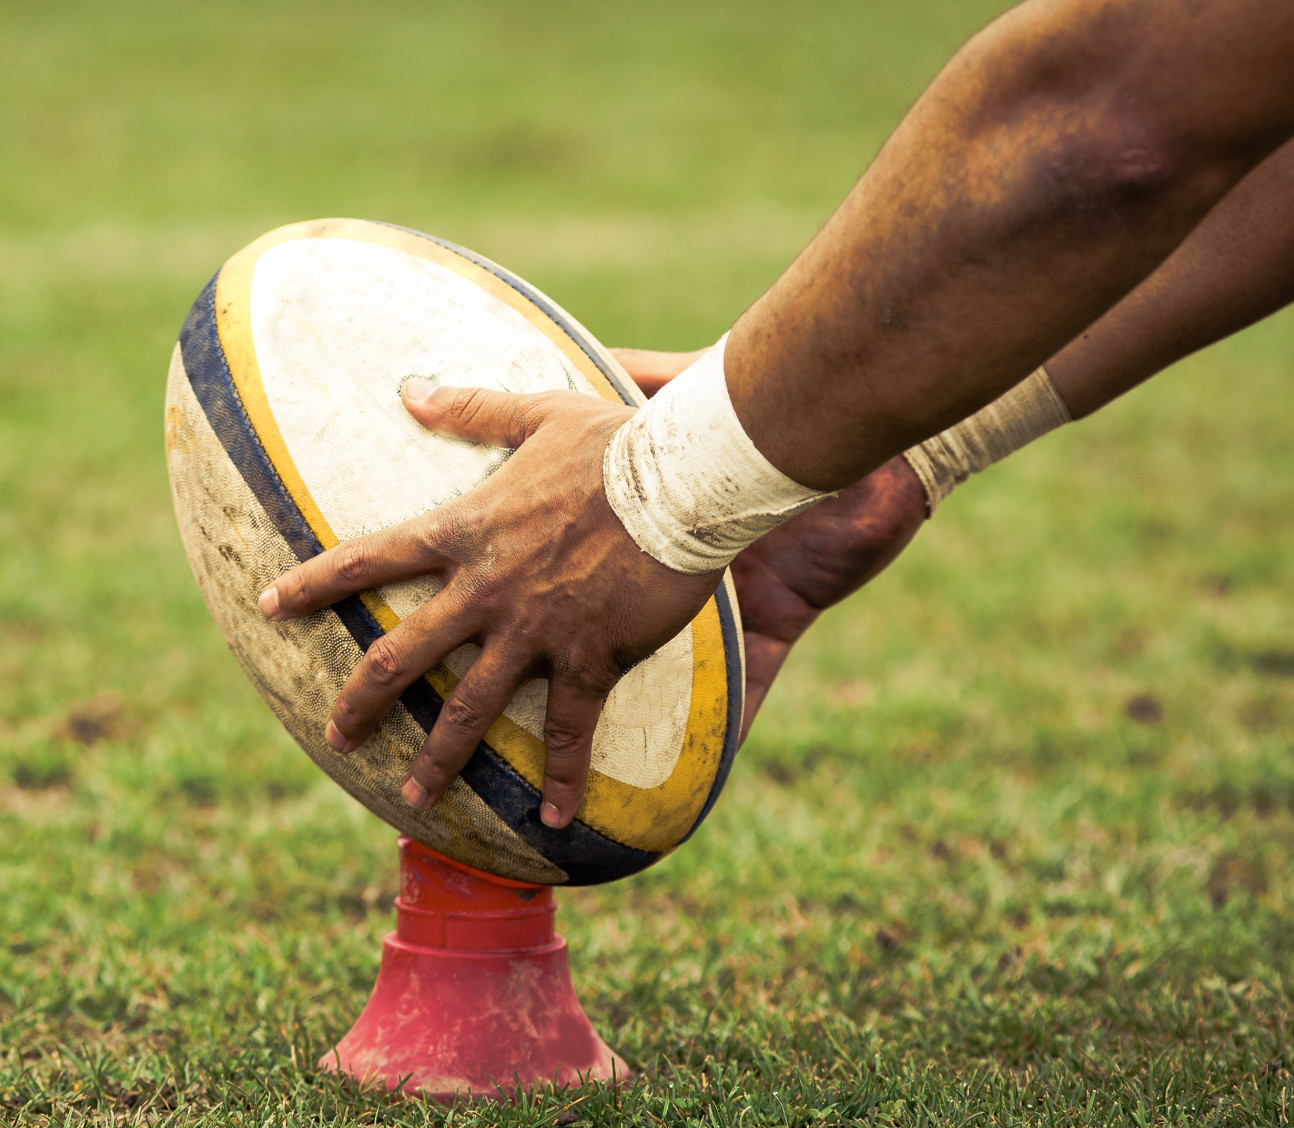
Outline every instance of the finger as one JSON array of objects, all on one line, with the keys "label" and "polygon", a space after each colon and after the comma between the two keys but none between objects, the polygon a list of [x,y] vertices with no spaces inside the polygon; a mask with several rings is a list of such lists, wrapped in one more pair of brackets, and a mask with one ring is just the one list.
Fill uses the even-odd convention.
[{"label": "finger", "polygon": [[651,398],[672,380],[672,376],[655,373],[644,372],[631,375],[635,383],[647,398]]},{"label": "finger", "polygon": [[545,748],[545,773],[540,818],[550,828],[566,827],[575,816],[579,808],[590,765],[593,738],[606,695],[568,680],[552,679],[549,684],[544,732]]},{"label": "finger", "polygon": [[272,620],[288,619],[334,603],[347,595],[449,567],[461,556],[462,527],[458,507],[450,503],[435,511],[381,531],[342,543],[292,568],[261,593],[258,603],[262,613]]},{"label": "finger", "polygon": [[701,357],[708,350],[704,349],[688,352],[666,352],[629,348],[611,348],[610,352],[644,393],[650,398],[680,373]]},{"label": "finger", "polygon": [[411,377],[402,384],[401,394],[406,409],[427,429],[495,446],[516,449],[540,426],[551,407],[552,393],[524,394],[503,393],[481,388],[438,386],[418,377]]},{"label": "finger", "polygon": [[435,804],[470,758],[487,731],[513,697],[523,678],[515,662],[496,660],[491,650],[485,650],[444,701],[440,713],[417,758],[402,793],[410,806],[425,810]]},{"label": "finger", "polygon": [[402,622],[372,643],[347,681],[334,706],[325,734],[327,741],[336,751],[348,753],[363,743],[395,704],[403,690],[438,663],[455,648],[474,634],[478,624],[461,613],[465,610],[456,589],[451,586],[424,604]]}]

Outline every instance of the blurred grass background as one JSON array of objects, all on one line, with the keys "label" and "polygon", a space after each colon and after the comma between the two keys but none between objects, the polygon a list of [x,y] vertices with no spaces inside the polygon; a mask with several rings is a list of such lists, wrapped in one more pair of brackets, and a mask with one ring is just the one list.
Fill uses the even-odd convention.
[{"label": "blurred grass background", "polygon": [[[312,1069],[359,1012],[371,986],[396,884],[395,836],[316,772],[246,685],[205,613],[174,530],[161,447],[161,396],[168,353],[191,299],[227,255],[273,225],[328,214],[389,220],[452,238],[503,263],[552,294],[607,343],[693,349],[714,339],[804,245],[950,51],[1006,5],[975,0],[609,4],[189,3],[8,0],[0,9],[0,1124],[423,1124],[444,1113],[346,1091]],[[1283,315],[1186,363],[1097,416],[1021,454],[957,494],[891,572],[815,627],[778,683],[711,821],[680,853],[638,878],[559,896],[578,987],[595,1024],[645,1079],[625,1094],[555,1095],[505,1115],[517,1123],[916,1124],[1286,1124],[1290,1070],[1294,813],[1294,538],[1287,413],[1294,321]],[[457,1110],[453,1123],[497,1123],[502,1113]]]}]

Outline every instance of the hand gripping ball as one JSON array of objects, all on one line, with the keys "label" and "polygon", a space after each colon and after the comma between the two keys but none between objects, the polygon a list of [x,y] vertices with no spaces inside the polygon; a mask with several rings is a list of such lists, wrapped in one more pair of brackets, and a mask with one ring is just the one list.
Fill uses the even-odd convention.
[{"label": "hand gripping ball", "polygon": [[332,705],[366,647],[437,592],[433,577],[368,591],[298,620],[270,623],[257,609],[258,594],[284,571],[335,544],[409,519],[469,490],[499,465],[509,452],[428,433],[402,409],[398,387],[407,376],[514,392],[568,389],[634,405],[643,398],[614,360],[576,321],[522,279],[465,249],[406,229],[358,220],[322,220],[273,230],[232,257],[203,290],[188,315],[171,363],[166,401],[166,445],[174,503],[187,555],[212,616],[249,679],[292,736],[319,767],[363,805],[409,836],[456,861],[511,879],[540,883],[599,883],[648,867],[686,839],[713,806],[735,755],[742,711],[743,652],[730,575],[686,630],[629,673],[609,695],[597,730],[588,787],[576,820],[562,831],[546,828],[538,818],[544,751],[541,734],[547,686],[533,681],[518,693],[439,804],[424,813],[405,805],[399,789],[447,694],[472,662],[477,650],[465,645],[405,691],[398,705],[364,746],[344,757],[328,747],[323,733]]}]

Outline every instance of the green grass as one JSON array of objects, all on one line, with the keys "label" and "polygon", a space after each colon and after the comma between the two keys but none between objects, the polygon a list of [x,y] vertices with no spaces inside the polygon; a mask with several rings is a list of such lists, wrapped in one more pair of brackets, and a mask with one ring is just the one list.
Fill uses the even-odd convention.
[{"label": "green grass", "polygon": [[549,1094],[516,1111],[442,1110],[350,1091],[312,1065],[354,1021],[371,987],[395,889],[394,834],[334,789],[278,728],[227,655],[190,578],[170,513],[161,446],[161,390],[170,347],[190,300],[224,257],[274,223],[335,213],[393,220],[462,241],[534,280],[608,342],[693,348],[714,338],[809,238],[949,51],[1002,4],[956,0],[876,0],[868,4],[452,5],[14,2],[0,10],[0,795],[0,1117],[4,1125],[233,1125],[487,1123],[675,1124],[1282,1124],[1291,1103],[1294,951],[1294,535],[1286,418],[1294,320],[1283,316],[1185,364],[1092,421],[1048,439],[957,494],[891,573],[818,625],[787,667],[707,826],[675,856],[636,879],[558,895],[579,993],[596,1025],[642,1078],[622,1093]]}]

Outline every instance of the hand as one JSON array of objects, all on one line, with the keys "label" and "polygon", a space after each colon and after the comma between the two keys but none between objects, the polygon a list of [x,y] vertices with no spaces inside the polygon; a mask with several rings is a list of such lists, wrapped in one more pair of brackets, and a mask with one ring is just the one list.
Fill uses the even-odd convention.
[{"label": "hand", "polygon": [[774,529],[740,553],[731,565],[741,611],[746,657],[746,694],[741,737],[742,741],[792,646],[824,610],[839,602],[877,576],[904,550],[926,519],[926,497],[920,481],[902,456],[896,456],[860,481]]},{"label": "hand", "polygon": [[[741,737],[742,741],[792,646],[822,612],[873,579],[899,555],[919,530],[927,515],[924,487],[901,455],[890,460],[856,484],[781,525],[741,552],[731,565],[742,618],[746,657],[746,692]],[[646,394],[651,396],[702,354],[613,348],[612,352]]]},{"label": "hand", "polygon": [[605,697],[626,670],[651,654],[689,623],[717,588],[721,571],[695,576],[676,573],[638,549],[604,499],[601,468],[605,444],[633,410],[572,392],[512,395],[471,388],[429,388],[411,379],[403,390],[406,409],[430,430],[516,450],[500,469],[467,494],[398,526],[338,546],[292,569],[261,595],[261,608],[271,619],[291,618],[333,603],[349,594],[433,573],[445,583],[438,594],[370,647],[343,689],[330,718],[326,738],[340,752],[349,752],[366,740],[406,687],[463,643],[476,643],[482,652],[448,697],[414,764],[403,795],[416,808],[431,807],[462,768],[485,733],[524,682],[541,676],[549,680],[544,736],[546,755],[541,818],[549,827],[565,827],[577,813],[589,767],[592,739]]}]

